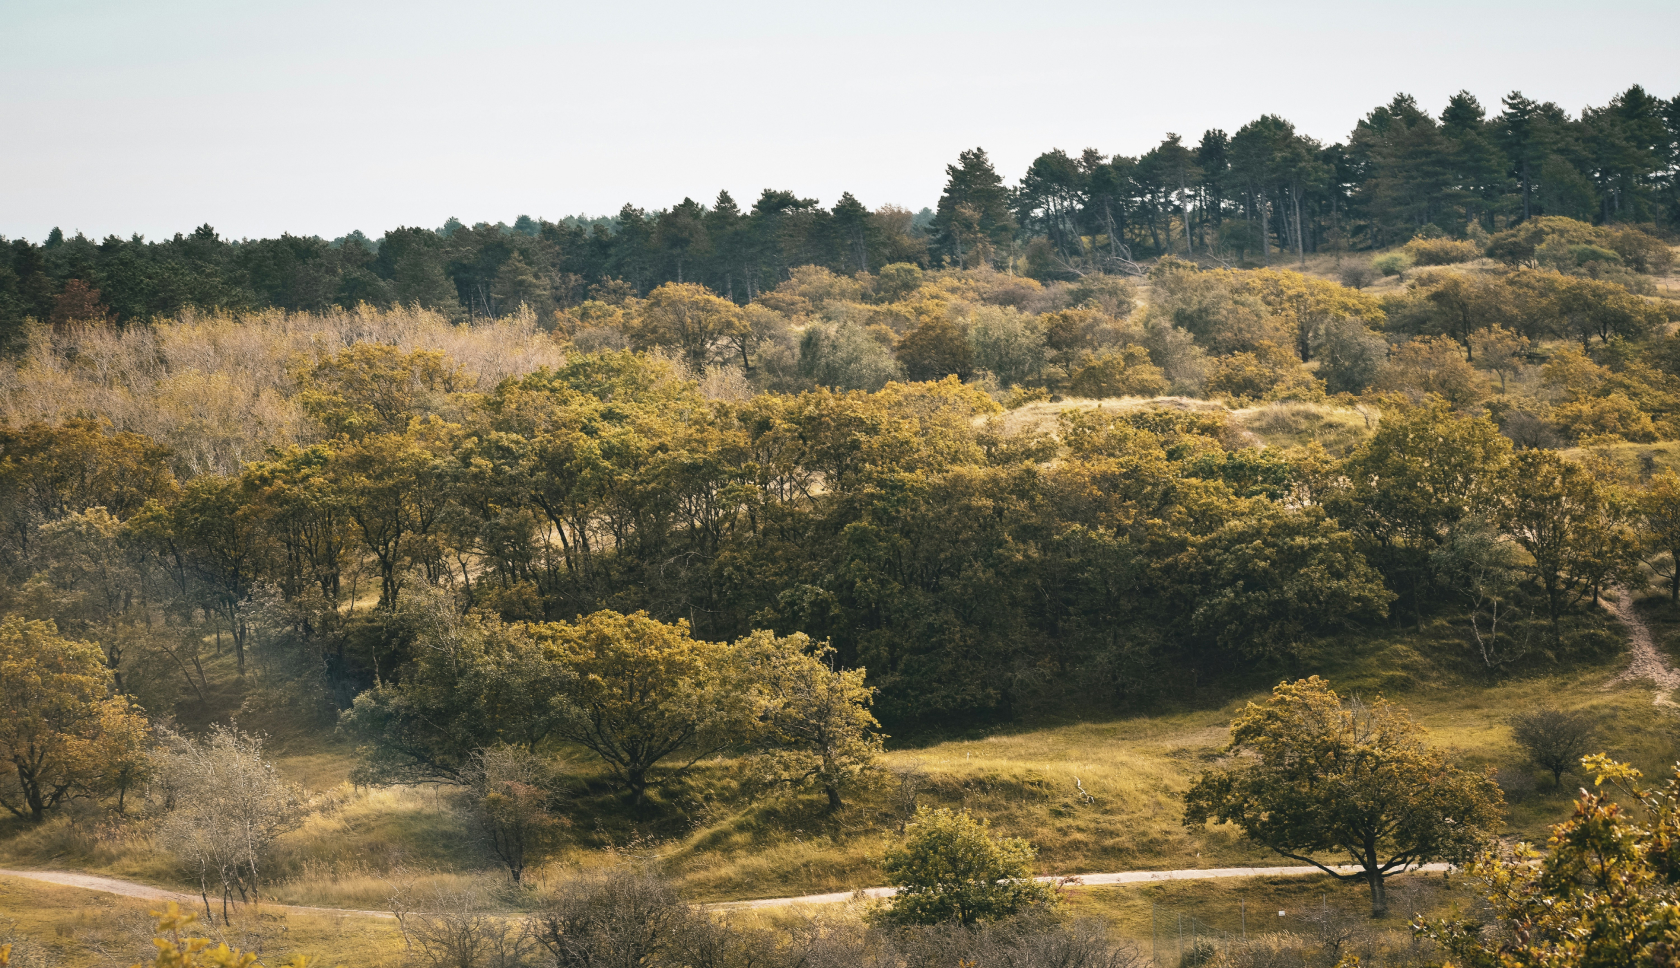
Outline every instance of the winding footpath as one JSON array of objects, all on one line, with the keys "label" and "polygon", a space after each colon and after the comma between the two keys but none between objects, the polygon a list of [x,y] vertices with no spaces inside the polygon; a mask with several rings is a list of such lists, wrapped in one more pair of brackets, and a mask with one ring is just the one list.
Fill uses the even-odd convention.
[{"label": "winding footpath", "polygon": [[[162,902],[173,901],[188,909],[203,905],[203,899],[197,895],[165,889],[122,879],[69,871],[0,869],[0,876],[36,881],[135,898]],[[263,904],[266,909],[289,912],[336,915],[352,915],[381,918],[395,918],[391,912],[336,908],[270,904]]]},{"label": "winding footpath", "polygon": [[1605,597],[1600,602],[1626,629],[1630,643],[1631,660],[1629,666],[1604,686],[1609,689],[1637,680],[1650,681],[1658,687],[1653,698],[1653,706],[1680,708],[1670,697],[1673,691],[1680,688],[1680,673],[1671,667],[1656,647],[1650,630],[1636,612],[1630,595],[1625,588],[1614,588],[1615,600]]},{"label": "winding footpath", "polygon": [[[1255,867],[1102,873],[1036,878],[1043,882],[1075,886],[1105,886],[1169,881],[1323,874],[1319,868],[1308,866],[1289,867]],[[175,901],[184,906],[201,905],[199,896],[115,878],[67,871],[0,869],[0,877],[19,878],[155,901]],[[723,902],[702,905],[705,909],[725,911],[836,903],[890,897],[896,890],[887,886],[858,890],[790,897]],[[264,908],[287,912],[393,918],[393,913],[350,909],[268,904]],[[1446,872],[1450,865],[1435,863],[1409,869],[1422,872]],[[1356,872],[1358,867],[1340,866],[1335,869],[1343,873]]]}]

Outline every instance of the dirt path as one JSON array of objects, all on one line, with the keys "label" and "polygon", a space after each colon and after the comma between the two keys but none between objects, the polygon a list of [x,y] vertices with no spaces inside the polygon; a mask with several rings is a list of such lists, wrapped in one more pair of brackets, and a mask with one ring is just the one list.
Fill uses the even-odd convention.
[{"label": "dirt path", "polygon": [[[1269,876],[1298,876],[1324,873],[1319,868],[1308,866],[1293,867],[1260,867],[1158,871],[1139,871],[1074,875],[1063,877],[1041,877],[1036,880],[1050,883],[1061,882],[1073,886],[1099,886],[1185,880],[1218,879]],[[715,903],[704,906],[711,910],[731,910],[782,907],[800,904],[828,904],[868,898],[873,899],[890,897],[896,890],[887,886],[847,892],[840,892],[792,897]],[[1449,865],[1439,863],[1423,865],[1409,870],[1424,872],[1443,872],[1449,870]],[[1335,869],[1344,873],[1356,871],[1356,867],[1342,866]]]},{"label": "dirt path", "polygon": [[[1301,876],[1323,873],[1318,868],[1309,866],[1292,867],[1259,867],[1120,872],[1037,878],[1045,882],[1060,882],[1073,886],[1100,886],[1182,880],[1220,879],[1266,876]],[[156,901],[175,901],[185,906],[203,906],[198,896],[115,878],[74,872],[0,869],[0,876],[26,879]],[[891,897],[895,889],[886,886],[852,891],[791,897],[712,903],[703,906],[709,910],[733,910],[782,907],[803,904],[832,904],[867,898]],[[390,912],[284,905],[265,905],[268,909],[291,912],[393,918]],[[1437,863],[1410,868],[1420,872],[1445,872],[1450,865]],[[1335,869],[1344,873],[1358,870],[1354,867],[1342,866]]]},{"label": "dirt path", "polygon": [[[0,877],[10,877],[37,881],[136,898],[163,902],[174,901],[189,909],[202,909],[203,900],[197,895],[174,891],[120,879],[68,871],[22,870],[0,869]],[[390,912],[272,904],[264,904],[265,909],[289,912],[336,915],[355,915],[382,918],[394,918]],[[213,908],[217,902],[212,898]]]},{"label": "dirt path", "polygon": [[1605,685],[1606,690],[1636,680],[1647,680],[1657,685],[1653,700],[1653,706],[1680,708],[1669,696],[1673,691],[1680,688],[1680,672],[1671,667],[1656,647],[1651,632],[1634,608],[1631,595],[1625,589],[1616,588],[1614,602],[1608,596],[1601,599],[1602,606],[1623,624],[1629,635],[1631,654],[1630,666]]}]

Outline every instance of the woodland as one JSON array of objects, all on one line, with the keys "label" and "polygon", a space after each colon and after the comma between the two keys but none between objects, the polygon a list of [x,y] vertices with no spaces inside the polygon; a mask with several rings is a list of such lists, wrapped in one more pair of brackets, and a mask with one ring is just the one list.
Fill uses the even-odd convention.
[{"label": "woodland", "polygon": [[[787,192],[594,219],[393,230],[380,237],[224,241],[209,227],[164,242],[73,237],[7,241],[0,286],[0,913],[0,964],[125,964],[157,932],[157,965],[241,963],[194,938],[325,964],[499,965],[1490,965],[1661,964],[1680,912],[1666,853],[1680,787],[1646,785],[1675,761],[1673,638],[1680,633],[1680,105],[1633,89],[1576,117],[1512,93],[1493,116],[1463,93],[1433,117],[1404,95],[1360,120],[1345,144],[1320,145],[1275,116],[1132,158],[1050,151],[1008,187],[980,149],[960,154],[935,209],[820,205]],[[1044,884],[1032,876],[1285,863],[1317,865],[1329,887],[1249,879],[1237,894]],[[165,887],[185,899],[157,919],[54,915],[93,903],[5,876],[66,866]],[[1251,939],[1247,918],[1165,954],[1157,905],[1180,905],[1210,924],[1251,895],[1292,911],[1310,889],[1320,909]],[[693,906],[880,885],[899,893],[831,915],[768,916]],[[1604,830],[1621,846],[1612,864],[1586,859]],[[1457,865],[1447,880],[1403,870],[1428,862]],[[296,904],[282,933],[260,905]],[[308,919],[339,908],[336,938]]]}]

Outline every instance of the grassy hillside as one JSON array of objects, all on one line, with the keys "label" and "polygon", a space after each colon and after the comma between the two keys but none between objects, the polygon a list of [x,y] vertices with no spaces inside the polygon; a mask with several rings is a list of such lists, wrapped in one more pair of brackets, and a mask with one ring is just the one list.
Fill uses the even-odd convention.
[{"label": "grassy hillside", "polygon": [[[1299,668],[1263,670],[1205,687],[1197,703],[1098,721],[1069,708],[1061,719],[892,740],[877,784],[831,816],[814,797],[774,797],[742,786],[736,764],[724,757],[703,764],[689,778],[664,785],[640,808],[613,792],[582,751],[564,751],[576,779],[568,845],[535,879],[575,866],[608,865],[629,855],[657,862],[696,900],[712,901],[835,891],[880,884],[879,855],[896,834],[904,775],[921,771],[920,803],[967,808],[990,819],[1000,833],[1027,837],[1038,845],[1041,872],[1055,874],[1288,863],[1243,843],[1230,828],[1186,829],[1177,798],[1198,771],[1218,758],[1230,718],[1280,677],[1322,673],[1343,693],[1384,694],[1402,703],[1466,765],[1497,770],[1510,802],[1510,836],[1533,840],[1567,813],[1572,787],[1559,788],[1524,765],[1504,723],[1511,712],[1544,704],[1588,711],[1603,723],[1607,750],[1654,773],[1673,758],[1674,716],[1653,707],[1648,686],[1611,683],[1625,662],[1620,653],[1565,664],[1538,657],[1517,675],[1496,681],[1476,672],[1460,629],[1442,618],[1420,633],[1379,630],[1334,644]],[[354,788],[346,781],[355,753],[342,742],[318,731],[281,731],[272,744],[282,771],[312,791],[314,811],[304,827],[286,836],[277,866],[276,899],[297,904],[381,908],[400,877],[428,886],[478,890],[510,909],[525,906],[528,896],[500,889],[493,857],[467,833],[471,828],[448,787]],[[0,864],[75,867],[167,885],[188,886],[170,862],[151,848],[143,818],[97,822],[71,813],[33,829],[10,828],[0,846]],[[1670,653],[1680,636],[1680,620],[1665,601],[1647,598],[1641,609]],[[1602,612],[1578,621],[1620,632]]]}]

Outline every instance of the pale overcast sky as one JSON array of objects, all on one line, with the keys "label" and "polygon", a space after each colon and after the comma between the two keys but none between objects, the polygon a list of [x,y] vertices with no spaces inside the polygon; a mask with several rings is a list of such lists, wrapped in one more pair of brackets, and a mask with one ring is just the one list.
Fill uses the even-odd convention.
[{"label": "pale overcast sky", "polygon": [[1233,130],[1262,113],[1280,113],[1323,141],[1342,140],[1361,115],[1403,90],[1437,113],[1450,93],[1467,88],[1493,111],[1512,88],[1578,112],[1638,82],[1665,99],[1680,92],[1680,0],[1324,2],[913,2],[788,3],[759,0],[636,3],[235,0],[0,0],[0,235],[41,239],[50,228],[161,237],[208,222],[230,237],[382,231],[398,225],[613,213],[625,202],[656,209],[690,196],[707,204],[725,187],[745,206],[765,187],[787,188],[830,204],[846,189],[868,204],[933,205],[957,151],[980,144],[1012,180],[1038,152],[1057,147],[1138,154],[1173,130],[1193,140],[1209,126]]}]

